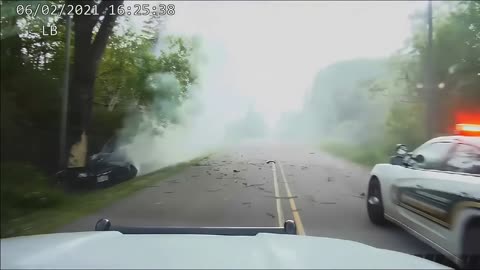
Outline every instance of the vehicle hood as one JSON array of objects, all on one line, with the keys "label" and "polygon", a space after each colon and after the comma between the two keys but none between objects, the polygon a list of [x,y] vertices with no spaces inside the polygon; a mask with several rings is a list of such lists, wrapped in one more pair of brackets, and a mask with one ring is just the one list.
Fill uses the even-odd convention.
[{"label": "vehicle hood", "polygon": [[109,269],[184,268],[194,269],[203,268],[213,269],[218,268],[269,268],[273,269],[312,268],[345,269],[349,268],[362,269],[385,269],[389,268],[404,269],[451,269],[445,266],[414,256],[398,252],[380,249],[352,241],[318,237],[274,234],[259,234],[255,236],[178,235],[155,235],[139,234],[125,235],[115,231],[99,232],[59,233],[1,239],[1,269],[36,268],[72,268]]}]

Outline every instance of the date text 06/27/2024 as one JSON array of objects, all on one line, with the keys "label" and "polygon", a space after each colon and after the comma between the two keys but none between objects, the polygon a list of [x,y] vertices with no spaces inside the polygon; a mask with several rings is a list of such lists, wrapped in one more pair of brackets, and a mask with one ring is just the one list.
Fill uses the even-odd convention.
[{"label": "date text 06/27/2024", "polygon": [[71,16],[76,15],[100,15],[100,13],[112,15],[143,16],[171,16],[175,15],[175,4],[155,4],[151,3],[125,5],[108,5],[105,10],[98,11],[98,5],[87,5],[83,4],[81,5],[63,4],[59,5],[55,4],[18,4],[16,7],[16,15],[21,16],[25,15],[34,17],[39,15],[48,16],[58,16],[67,15]]}]

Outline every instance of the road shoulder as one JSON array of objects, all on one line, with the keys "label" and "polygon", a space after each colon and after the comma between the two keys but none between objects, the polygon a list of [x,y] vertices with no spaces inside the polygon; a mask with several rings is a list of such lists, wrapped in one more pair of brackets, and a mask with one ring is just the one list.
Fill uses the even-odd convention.
[{"label": "road shoulder", "polygon": [[1,226],[5,226],[5,231],[2,227],[2,238],[29,235],[51,233],[56,231],[60,228],[74,221],[110,205],[148,186],[165,179],[181,171],[202,159],[202,157],[191,161],[182,163],[164,168],[152,173],[119,184],[112,187],[83,193],[69,194],[67,200],[59,206],[52,208],[36,211],[34,213],[10,220]]}]

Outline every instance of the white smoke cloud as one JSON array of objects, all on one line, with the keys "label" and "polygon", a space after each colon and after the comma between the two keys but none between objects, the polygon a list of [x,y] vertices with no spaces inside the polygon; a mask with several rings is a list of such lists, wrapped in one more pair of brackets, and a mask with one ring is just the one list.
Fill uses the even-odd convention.
[{"label": "white smoke cloud", "polygon": [[[150,75],[149,82],[154,92],[153,104],[142,112],[132,114],[126,121],[121,134],[128,134],[135,133],[122,148],[128,157],[139,169],[141,175],[163,167],[190,160],[212,152],[232,142],[228,130],[233,124],[242,120],[252,106],[252,100],[246,97],[238,95],[236,91],[230,91],[234,86],[230,84],[228,78],[229,74],[225,72],[222,53],[214,43],[202,42],[198,47],[192,59],[199,79],[189,90],[189,98],[180,103],[175,100],[165,98],[176,92],[180,91],[180,85],[173,74],[164,73]],[[247,132],[243,137],[241,129],[236,129],[235,143],[247,136]],[[246,121],[245,131],[251,132]],[[165,117],[174,121],[164,121]]]},{"label": "white smoke cloud", "polygon": [[[194,158],[216,150],[230,143],[236,143],[240,139],[247,139],[254,127],[248,127],[249,123],[241,120],[253,116],[263,119],[271,129],[283,113],[294,110],[301,110],[305,94],[310,90],[316,73],[323,67],[336,61],[361,57],[385,57],[401,47],[410,30],[408,15],[423,3],[391,2],[305,2],[301,3],[295,2],[175,2],[176,14],[166,21],[166,34],[170,34],[190,37],[195,36],[202,42],[193,60],[199,80],[190,90],[191,97],[181,104],[157,98],[152,109],[144,114],[142,118],[134,116],[126,122],[125,131],[142,122],[144,127],[135,136],[127,151],[128,155],[140,169],[142,173]],[[178,91],[170,74],[153,74],[151,82],[158,86],[158,97],[162,96],[162,91]],[[164,127],[156,119],[165,114],[173,116],[179,121]],[[248,134],[242,134],[242,125],[247,125]],[[232,127],[236,127],[234,140],[230,136]],[[259,114],[248,114],[251,108]],[[161,48],[163,44],[157,44],[156,48]]]}]

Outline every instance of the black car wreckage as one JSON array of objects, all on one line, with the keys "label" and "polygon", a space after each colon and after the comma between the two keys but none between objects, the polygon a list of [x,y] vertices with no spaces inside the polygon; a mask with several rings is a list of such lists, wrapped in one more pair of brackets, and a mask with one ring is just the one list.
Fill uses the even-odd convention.
[{"label": "black car wreckage", "polygon": [[132,162],[128,160],[127,155],[122,151],[117,151],[112,143],[108,143],[103,147],[102,151],[89,157],[85,167],[71,167],[60,171],[56,174],[59,184],[67,188],[80,189],[87,189],[107,187],[136,177],[138,172],[137,167]]}]

